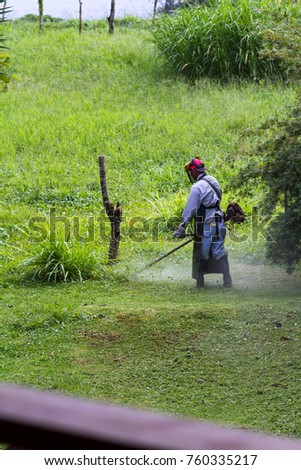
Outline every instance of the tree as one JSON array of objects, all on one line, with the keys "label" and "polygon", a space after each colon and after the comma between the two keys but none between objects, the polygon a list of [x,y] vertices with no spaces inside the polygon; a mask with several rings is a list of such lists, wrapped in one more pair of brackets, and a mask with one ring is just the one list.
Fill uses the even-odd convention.
[{"label": "tree", "polygon": [[293,270],[301,258],[301,95],[300,93],[297,105],[286,120],[277,124],[274,128],[274,134],[272,139],[268,139],[262,147],[263,151],[267,155],[267,159],[264,165],[261,178],[268,189],[268,195],[265,201],[266,206],[271,216],[277,211],[278,212],[272,221],[270,227],[270,232],[274,240],[273,243],[268,244],[267,255],[273,262],[284,262],[289,268],[289,270]]},{"label": "tree", "polygon": [[165,3],[165,11],[166,13],[170,13],[172,11],[176,8],[176,5],[175,4],[177,3],[176,0],[166,0]]},{"label": "tree", "polygon": [[107,17],[107,18],[109,25],[109,33],[112,34],[114,33],[114,28],[115,10],[115,0],[111,0],[111,8],[109,17]]},{"label": "tree", "polygon": [[208,0],[165,0],[165,3],[163,9],[164,12],[169,14],[173,12],[179,8],[192,6],[199,5],[206,2]]},{"label": "tree", "polygon": [[267,258],[274,263],[284,263],[288,268],[288,272],[293,271],[301,259],[301,89],[296,104],[285,121],[271,120],[257,130],[257,135],[263,143],[258,146],[249,161],[250,163],[243,168],[235,179],[240,182],[236,185],[257,192],[259,187],[263,185],[264,193],[262,200],[262,209],[269,217],[271,221],[268,230],[272,240],[267,243]]},{"label": "tree", "polygon": [[43,0],[38,0],[39,12],[39,27],[41,31],[43,28],[44,17]]}]

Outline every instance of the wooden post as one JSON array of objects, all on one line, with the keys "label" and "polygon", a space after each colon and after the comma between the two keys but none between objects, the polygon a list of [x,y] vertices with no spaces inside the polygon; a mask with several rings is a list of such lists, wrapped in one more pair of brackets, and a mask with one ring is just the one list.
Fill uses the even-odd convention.
[{"label": "wooden post", "polygon": [[114,33],[114,28],[115,10],[115,0],[111,0],[111,8],[110,15],[107,19],[109,23],[109,32],[110,34]]},{"label": "wooden post", "polygon": [[81,0],[79,0],[79,34],[81,34],[82,30],[82,5],[83,1]]},{"label": "wooden post", "polygon": [[120,239],[120,225],[122,217],[122,206],[118,201],[115,209],[114,204],[109,199],[106,180],[105,156],[99,156],[98,159],[100,174],[100,182],[104,206],[111,225],[111,236],[108,257],[111,260],[115,260],[118,256],[119,245]]}]

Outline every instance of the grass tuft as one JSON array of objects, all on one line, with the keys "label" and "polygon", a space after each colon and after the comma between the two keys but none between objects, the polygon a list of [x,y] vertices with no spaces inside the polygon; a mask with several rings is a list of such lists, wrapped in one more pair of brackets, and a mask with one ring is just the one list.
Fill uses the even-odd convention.
[{"label": "grass tuft", "polygon": [[24,261],[22,266],[23,278],[33,281],[48,282],[55,282],[81,281],[94,277],[97,269],[101,268],[102,274],[106,273],[106,266],[101,266],[94,253],[89,250],[89,245],[71,244],[65,241],[52,241],[48,239],[40,245],[40,250],[35,255]]}]

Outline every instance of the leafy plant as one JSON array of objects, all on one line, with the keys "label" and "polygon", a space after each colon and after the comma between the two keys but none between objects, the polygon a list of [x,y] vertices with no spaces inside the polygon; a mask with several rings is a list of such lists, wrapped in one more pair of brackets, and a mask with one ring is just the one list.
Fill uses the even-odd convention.
[{"label": "leafy plant", "polygon": [[33,281],[52,282],[65,282],[74,280],[82,282],[82,281],[93,277],[98,267],[104,275],[106,272],[105,267],[100,265],[93,251],[92,253],[88,245],[70,244],[64,241],[52,241],[48,239],[40,245],[40,250],[32,257],[26,260],[22,265],[22,269],[24,277]]}]

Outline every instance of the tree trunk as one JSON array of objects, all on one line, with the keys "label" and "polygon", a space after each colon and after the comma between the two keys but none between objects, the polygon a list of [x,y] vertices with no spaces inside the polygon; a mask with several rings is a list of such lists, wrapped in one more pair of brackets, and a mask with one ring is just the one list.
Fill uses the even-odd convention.
[{"label": "tree trunk", "polygon": [[111,7],[110,16],[108,17],[107,18],[109,25],[109,32],[110,34],[114,33],[114,28],[115,10],[115,0],[111,0]]},{"label": "tree trunk", "polygon": [[81,0],[79,0],[79,34],[81,34],[82,30],[82,5],[83,1]]},{"label": "tree trunk", "polygon": [[153,16],[154,18],[156,14],[158,0],[154,0]]},{"label": "tree trunk", "polygon": [[39,27],[41,31],[43,28],[43,21],[44,23],[43,18],[44,14],[43,13],[43,0],[38,0],[39,10]]},{"label": "tree trunk", "polygon": [[98,158],[100,174],[100,180],[103,202],[107,215],[110,221],[111,227],[111,236],[109,249],[108,256],[109,260],[115,260],[118,256],[119,245],[120,239],[120,225],[122,217],[122,206],[118,201],[115,208],[113,203],[109,199],[106,180],[105,156],[99,156]]}]

